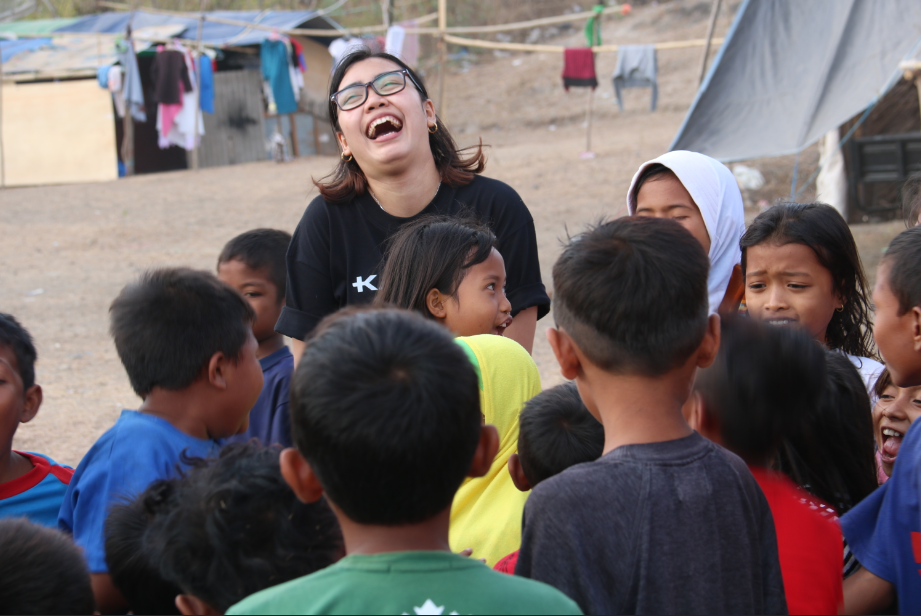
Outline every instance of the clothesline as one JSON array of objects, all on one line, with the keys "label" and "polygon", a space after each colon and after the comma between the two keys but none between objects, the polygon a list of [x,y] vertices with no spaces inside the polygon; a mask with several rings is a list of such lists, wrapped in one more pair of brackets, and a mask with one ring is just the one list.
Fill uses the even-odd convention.
[{"label": "clothesline", "polygon": [[[444,40],[455,45],[514,51],[563,53],[565,46],[497,42],[446,35]],[[706,46],[706,39],[691,39],[684,41],[662,42],[653,44],[656,50],[680,49]],[[590,48],[596,53],[615,52],[619,49],[619,45],[601,45]],[[711,44],[718,45],[723,42],[724,38],[715,38],[711,40]]]}]

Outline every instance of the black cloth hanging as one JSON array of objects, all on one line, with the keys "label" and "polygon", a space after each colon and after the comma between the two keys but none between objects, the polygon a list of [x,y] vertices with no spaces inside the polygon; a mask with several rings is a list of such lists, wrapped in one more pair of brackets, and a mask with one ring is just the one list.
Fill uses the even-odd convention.
[{"label": "black cloth hanging", "polygon": [[181,104],[179,84],[181,80],[185,92],[191,92],[193,88],[183,53],[177,50],[165,50],[158,53],[153,60],[150,71],[150,75],[154,85],[154,94],[156,102],[162,104]]}]

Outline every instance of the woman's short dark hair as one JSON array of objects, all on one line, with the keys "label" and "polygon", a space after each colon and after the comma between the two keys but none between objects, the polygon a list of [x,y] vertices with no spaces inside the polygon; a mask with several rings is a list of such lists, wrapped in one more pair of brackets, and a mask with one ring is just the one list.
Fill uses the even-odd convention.
[{"label": "woman's short dark hair", "polygon": [[[481,173],[485,167],[486,161],[482,141],[475,147],[460,149],[444,123],[436,116],[438,130],[428,136],[435,164],[439,172],[442,182],[452,187],[459,187],[469,184],[475,175]],[[347,162],[341,159],[333,172],[315,183],[322,197],[329,203],[346,203],[363,194],[367,188],[367,181],[357,161],[353,158]],[[408,72],[424,101],[429,98],[423,79],[399,58],[384,52],[373,52],[366,48],[360,48],[346,56],[336,67],[331,77],[329,89],[330,97],[338,91],[347,70],[356,63],[373,58],[379,58],[392,62]],[[342,131],[338,120],[339,108],[331,98],[328,102],[329,118],[335,132]],[[469,157],[461,157],[462,152],[467,149],[475,150]]]},{"label": "woman's short dark hair", "polygon": [[821,264],[831,273],[835,292],[845,300],[843,310],[834,312],[826,330],[826,343],[829,348],[841,350],[848,354],[867,357],[876,357],[872,337],[871,311],[867,282],[857,247],[847,223],[833,207],[820,203],[779,203],[756,217],[739,242],[742,251],[741,266],[744,276],[747,266],[747,248],[769,242],[784,245],[793,243],[808,246],[814,251]]},{"label": "woman's short dark hair", "polygon": [[426,295],[432,288],[448,296],[455,296],[469,268],[485,261],[496,244],[496,237],[489,229],[476,223],[442,216],[429,216],[403,226],[391,239],[387,250],[379,289],[374,301],[376,306],[391,306],[416,311],[429,318],[433,318],[426,305]]}]

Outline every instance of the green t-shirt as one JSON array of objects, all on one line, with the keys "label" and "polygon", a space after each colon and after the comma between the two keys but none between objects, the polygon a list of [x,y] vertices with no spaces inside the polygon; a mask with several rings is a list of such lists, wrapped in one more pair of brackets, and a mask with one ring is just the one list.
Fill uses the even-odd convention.
[{"label": "green t-shirt", "polygon": [[540,582],[496,572],[478,561],[447,552],[417,551],[348,556],[326,569],[256,593],[231,607],[226,614],[582,614],[577,605],[558,590]]}]

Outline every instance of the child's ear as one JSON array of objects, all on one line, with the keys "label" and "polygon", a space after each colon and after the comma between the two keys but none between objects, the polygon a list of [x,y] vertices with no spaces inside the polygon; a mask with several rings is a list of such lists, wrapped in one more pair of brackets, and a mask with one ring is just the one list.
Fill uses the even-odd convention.
[{"label": "child's ear", "polygon": [[37,414],[43,399],[43,392],[40,385],[35,384],[26,390],[24,397],[23,413],[20,416],[20,423],[26,423],[32,420]]},{"label": "child's ear", "polygon": [[530,491],[532,487],[524,473],[521,465],[519,455],[516,453],[512,453],[508,462],[508,470],[514,484],[517,489],[522,492]]},{"label": "child's ear", "polygon": [[468,477],[480,477],[484,476],[489,472],[498,450],[499,442],[499,437],[496,427],[492,425],[482,425],[481,430],[480,439],[468,472]]},{"label": "child's ear", "polygon": [[307,503],[317,502],[323,495],[323,488],[317,476],[308,462],[296,448],[285,448],[280,455],[280,470],[285,480],[300,501]]},{"label": "child's ear", "polygon": [[912,333],[911,333],[914,352],[921,352],[921,307],[917,306],[912,308],[910,314]]},{"label": "child's ear", "polygon": [[553,351],[561,370],[561,373],[567,380],[574,380],[581,370],[581,361],[576,351],[576,347],[572,340],[566,332],[560,329],[551,327],[547,329],[547,338]]},{"label": "child's ear", "polygon": [[425,302],[426,307],[431,314],[437,319],[443,319],[447,316],[447,312],[444,306],[444,303],[448,296],[444,295],[437,289],[434,288],[429,290],[426,295]]},{"label": "child's ear", "polygon": [[207,378],[209,383],[219,389],[225,389],[229,386],[226,379],[229,360],[223,353],[219,351],[212,355],[207,367]]},{"label": "child's ear", "polygon": [[214,608],[206,602],[192,595],[183,594],[179,594],[175,599],[176,606],[181,614],[186,615],[217,615],[222,613]]},{"label": "child's ear", "polygon": [[721,337],[720,322],[720,317],[714,314],[709,317],[706,331],[697,351],[697,366],[700,368],[705,368],[711,365],[715,359],[719,350]]}]

